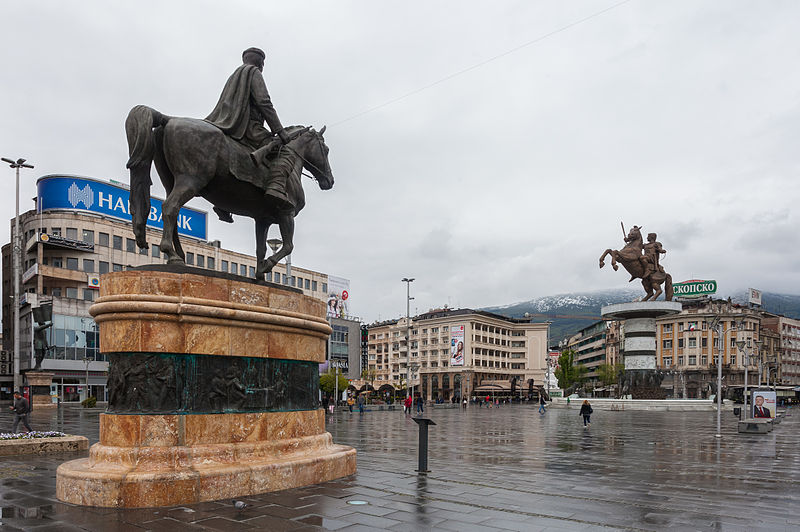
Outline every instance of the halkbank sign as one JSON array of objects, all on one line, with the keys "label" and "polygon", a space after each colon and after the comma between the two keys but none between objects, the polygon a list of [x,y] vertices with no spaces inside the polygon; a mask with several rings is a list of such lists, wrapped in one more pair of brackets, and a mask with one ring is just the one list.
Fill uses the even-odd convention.
[{"label": "halkbank sign", "polygon": [[696,297],[714,294],[717,289],[717,282],[714,280],[691,280],[673,284],[674,297]]}]

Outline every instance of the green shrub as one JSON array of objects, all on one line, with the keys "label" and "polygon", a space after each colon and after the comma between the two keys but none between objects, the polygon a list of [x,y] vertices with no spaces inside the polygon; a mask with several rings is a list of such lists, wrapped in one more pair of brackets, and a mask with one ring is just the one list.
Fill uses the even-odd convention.
[{"label": "green shrub", "polygon": [[95,407],[97,402],[97,398],[92,396],[82,401],[81,400],[81,405],[85,408],[91,408]]}]

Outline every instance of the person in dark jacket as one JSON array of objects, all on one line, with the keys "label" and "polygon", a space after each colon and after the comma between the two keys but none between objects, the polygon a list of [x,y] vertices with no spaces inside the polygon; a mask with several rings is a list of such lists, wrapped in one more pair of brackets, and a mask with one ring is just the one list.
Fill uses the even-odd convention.
[{"label": "person in dark jacket", "polygon": [[539,408],[538,413],[542,414],[546,413],[546,402],[543,394],[539,393]]},{"label": "person in dark jacket", "polygon": [[584,426],[586,429],[590,424],[590,416],[593,412],[593,410],[588,401],[589,400],[584,400],[582,405],[580,409],[580,414],[583,418]]},{"label": "person in dark jacket", "polygon": [[21,420],[29,433],[34,430],[29,426],[28,415],[30,411],[29,401],[18,392],[14,392],[14,402],[13,406],[9,407],[14,413],[14,418],[12,432],[16,434],[18,426]]}]

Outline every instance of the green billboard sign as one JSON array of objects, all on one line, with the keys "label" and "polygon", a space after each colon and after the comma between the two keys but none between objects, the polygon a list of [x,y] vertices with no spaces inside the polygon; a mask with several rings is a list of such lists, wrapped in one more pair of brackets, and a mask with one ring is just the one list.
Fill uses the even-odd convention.
[{"label": "green billboard sign", "polygon": [[714,294],[717,289],[717,282],[714,280],[691,280],[678,283],[673,284],[674,297],[696,297]]}]

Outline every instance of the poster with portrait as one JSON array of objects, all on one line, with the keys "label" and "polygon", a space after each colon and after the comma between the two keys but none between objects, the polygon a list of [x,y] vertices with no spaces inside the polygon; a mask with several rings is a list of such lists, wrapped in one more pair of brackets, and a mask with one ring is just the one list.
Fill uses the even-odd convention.
[{"label": "poster with portrait", "polygon": [[450,341],[451,345],[450,352],[451,353],[450,366],[464,366],[464,335],[465,327],[461,325],[451,327]]},{"label": "poster with portrait", "polygon": [[755,418],[774,419],[776,416],[776,392],[769,390],[756,390],[751,393],[752,417]]},{"label": "poster with portrait", "polygon": [[327,317],[346,318],[349,314],[349,280],[332,276],[328,276],[328,283]]}]

